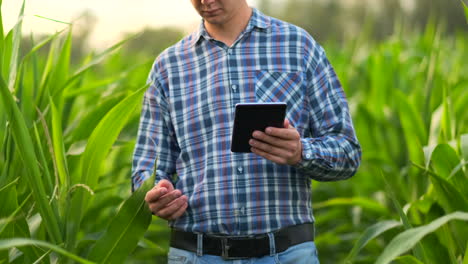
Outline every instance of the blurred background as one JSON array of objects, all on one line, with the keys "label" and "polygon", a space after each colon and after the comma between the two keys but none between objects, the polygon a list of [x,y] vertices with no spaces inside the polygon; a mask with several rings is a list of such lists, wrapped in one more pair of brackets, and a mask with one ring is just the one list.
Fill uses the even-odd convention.
[{"label": "blurred background", "polygon": [[[131,41],[127,49],[156,55],[164,48],[180,39],[184,35],[197,28],[200,18],[193,8],[189,0],[175,0],[171,1],[159,0],[101,0],[97,1],[83,0],[29,0],[26,5],[23,29],[23,34],[27,35],[32,32],[39,39],[62,29],[67,25],[36,17],[41,16],[61,21],[74,23],[74,38],[73,55],[77,56],[92,49],[104,49],[124,38],[127,34],[140,33],[139,37]],[[308,31],[321,43],[328,40],[343,43],[356,37],[365,29],[371,40],[380,41],[391,35],[399,26],[412,31],[422,30],[430,20],[443,24],[446,35],[459,31],[467,31],[466,22],[460,0],[248,0],[249,4],[265,13],[300,26]],[[22,1],[18,0],[3,0],[3,17],[5,29],[10,29],[15,25]]]},{"label": "blurred background", "polygon": [[[26,0],[24,16],[18,18],[23,0],[2,0],[1,4],[0,75],[5,82],[0,82],[0,263],[68,263],[71,254],[97,262],[166,263],[169,231],[165,222],[144,212],[141,193],[130,194],[131,159],[138,127],[142,95],[150,67],[158,54],[196,28],[201,21],[188,0]],[[317,228],[316,242],[321,263],[457,263],[468,264],[468,110],[468,9],[464,0],[252,0],[248,3],[267,14],[295,24],[307,30],[324,48],[345,90],[356,130],[364,153],[361,166],[354,178],[339,182],[313,182],[313,205]],[[13,239],[26,238],[51,243],[47,245],[28,242]],[[63,248],[69,255],[54,253],[50,244]],[[111,252],[111,262],[103,252]]]}]

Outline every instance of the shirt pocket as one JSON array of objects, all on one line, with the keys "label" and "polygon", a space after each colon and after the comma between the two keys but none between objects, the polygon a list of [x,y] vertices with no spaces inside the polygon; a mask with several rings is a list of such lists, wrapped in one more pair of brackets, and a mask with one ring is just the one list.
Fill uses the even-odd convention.
[{"label": "shirt pocket", "polygon": [[306,108],[305,91],[306,91],[303,74],[302,72],[283,72],[273,71],[257,70],[255,76],[255,94],[257,102],[283,102],[287,104],[287,114],[286,118],[296,127],[304,125],[305,118],[307,119],[305,108]]}]

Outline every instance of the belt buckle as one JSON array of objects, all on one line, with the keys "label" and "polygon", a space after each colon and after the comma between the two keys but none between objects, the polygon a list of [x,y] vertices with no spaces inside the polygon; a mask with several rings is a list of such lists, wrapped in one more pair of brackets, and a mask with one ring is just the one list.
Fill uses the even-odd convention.
[{"label": "belt buckle", "polygon": [[230,246],[228,242],[228,238],[224,237],[222,238],[221,239],[221,244],[222,258],[225,260],[235,259],[230,257],[229,256],[229,252]]}]

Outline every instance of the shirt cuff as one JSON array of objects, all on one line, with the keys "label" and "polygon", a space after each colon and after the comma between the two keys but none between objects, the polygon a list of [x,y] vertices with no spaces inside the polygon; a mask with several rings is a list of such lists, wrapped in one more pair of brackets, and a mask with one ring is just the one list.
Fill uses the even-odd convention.
[{"label": "shirt cuff", "polygon": [[314,144],[315,140],[312,138],[301,139],[302,147],[302,157],[301,161],[297,164],[295,166],[296,168],[301,169],[310,170],[314,168],[316,166],[320,167],[329,168],[331,167],[327,160],[323,159],[324,158],[320,155],[319,148],[319,147]]}]

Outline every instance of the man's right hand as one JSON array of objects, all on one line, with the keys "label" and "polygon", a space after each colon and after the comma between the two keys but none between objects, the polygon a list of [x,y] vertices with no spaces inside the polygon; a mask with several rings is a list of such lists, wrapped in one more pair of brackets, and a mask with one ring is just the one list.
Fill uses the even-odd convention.
[{"label": "man's right hand", "polygon": [[174,220],[178,218],[183,215],[186,210],[188,206],[188,200],[187,196],[183,195],[180,190],[174,188],[171,182],[167,180],[160,180],[158,184],[146,193],[145,200],[153,214],[157,215],[161,218],[168,220]]}]

